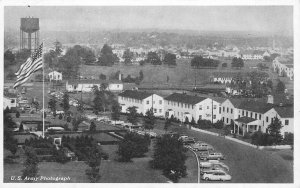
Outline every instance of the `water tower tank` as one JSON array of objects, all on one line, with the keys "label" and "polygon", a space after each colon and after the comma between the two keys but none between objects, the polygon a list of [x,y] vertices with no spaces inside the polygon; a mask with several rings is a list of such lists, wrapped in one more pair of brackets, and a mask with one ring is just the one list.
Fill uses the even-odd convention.
[{"label": "water tower tank", "polygon": [[29,33],[33,33],[39,30],[39,18],[21,18],[21,30],[24,32]]}]

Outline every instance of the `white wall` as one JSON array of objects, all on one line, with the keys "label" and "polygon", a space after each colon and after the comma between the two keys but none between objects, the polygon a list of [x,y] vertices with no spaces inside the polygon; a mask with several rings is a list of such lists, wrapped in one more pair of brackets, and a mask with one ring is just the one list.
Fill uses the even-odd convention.
[{"label": "white wall", "polygon": [[17,107],[17,99],[15,98],[11,98],[3,97],[3,109],[6,109],[8,107],[10,110],[11,108],[12,107]]},{"label": "white wall", "polygon": [[221,106],[222,110],[221,108],[221,115],[222,121],[224,117],[224,124],[228,125],[231,124],[231,120],[232,120],[238,119],[239,111],[238,113],[239,109],[235,108],[232,103],[231,103],[229,99],[228,99],[222,103]]}]

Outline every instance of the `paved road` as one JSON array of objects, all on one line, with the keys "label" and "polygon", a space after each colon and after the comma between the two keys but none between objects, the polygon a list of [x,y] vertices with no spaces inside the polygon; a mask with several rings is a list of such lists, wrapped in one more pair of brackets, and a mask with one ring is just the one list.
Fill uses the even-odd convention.
[{"label": "paved road", "polygon": [[190,136],[194,137],[198,140],[201,140],[213,145],[216,150],[221,152],[227,157],[223,162],[228,165],[230,169],[229,174],[232,175],[232,183],[293,183],[293,168],[289,163],[291,162],[285,160],[280,156],[264,150],[259,150],[228,140],[227,140],[222,137],[218,137],[202,133],[196,132],[191,130],[187,130],[186,133]]}]

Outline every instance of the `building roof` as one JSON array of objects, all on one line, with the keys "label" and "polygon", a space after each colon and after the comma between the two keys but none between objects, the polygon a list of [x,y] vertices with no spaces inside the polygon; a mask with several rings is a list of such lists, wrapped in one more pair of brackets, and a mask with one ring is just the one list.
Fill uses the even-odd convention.
[{"label": "building roof", "polygon": [[290,64],[288,65],[293,65],[294,63],[292,58],[288,57],[278,57],[276,58],[279,63],[287,65]]},{"label": "building roof", "polygon": [[17,98],[17,94],[6,92],[4,92],[4,97],[11,98]]},{"label": "building roof", "polygon": [[164,98],[166,99],[164,100],[179,102],[183,103],[190,104],[194,105],[206,99],[205,97],[194,96],[190,95],[177,93],[174,93],[170,95]]},{"label": "building roof", "polygon": [[94,84],[109,83],[107,84],[114,83],[120,83],[118,84],[122,83],[121,81],[117,80],[99,80],[87,79],[85,80],[68,80],[68,84],[70,85],[81,84]]},{"label": "building roof", "polygon": [[217,102],[222,103],[226,100],[226,98],[218,97],[209,97],[212,99]]},{"label": "building roof", "polygon": [[232,98],[228,99],[233,105],[235,107],[239,107],[240,105],[243,101],[242,99],[241,99]]},{"label": "building roof", "polygon": [[235,77],[238,73],[239,72],[214,72],[212,73],[213,77],[222,78],[229,78],[227,77],[231,78]]},{"label": "building roof", "polygon": [[274,108],[281,118],[293,118],[294,116],[294,107],[292,106],[286,106],[282,107],[276,107]]},{"label": "building roof", "polygon": [[264,114],[266,112],[273,108],[275,106],[272,104],[270,104],[262,102],[250,100],[244,100],[243,103],[242,101],[238,107],[239,109],[246,110],[250,111]]},{"label": "building roof", "polygon": [[266,52],[265,51],[257,50],[244,50],[239,52],[241,53],[239,54],[250,55],[262,55]]},{"label": "building roof", "polygon": [[142,100],[152,95],[154,93],[149,93],[144,91],[142,92],[143,91],[129,90],[125,90],[125,91],[119,94],[119,96],[131,98],[135,99]]},{"label": "building roof", "polygon": [[241,117],[235,120],[235,121],[248,124],[249,123],[255,121],[256,121],[256,119],[249,117],[244,116],[242,117]]}]

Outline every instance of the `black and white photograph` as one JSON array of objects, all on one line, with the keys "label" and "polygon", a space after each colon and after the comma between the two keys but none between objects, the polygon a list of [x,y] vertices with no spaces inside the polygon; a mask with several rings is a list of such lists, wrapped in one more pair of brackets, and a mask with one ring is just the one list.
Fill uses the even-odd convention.
[{"label": "black and white photograph", "polygon": [[174,183],[202,186],[228,184],[234,185],[255,184],[286,184],[297,187],[296,149],[294,142],[299,114],[296,102],[299,95],[295,82],[298,78],[294,70],[294,59],[299,61],[299,56],[294,51],[299,52],[299,37],[296,32],[299,28],[299,0],[281,1],[249,1],[241,5],[234,1],[219,1],[215,4],[209,4],[205,1],[179,1],[175,3],[133,4],[138,2],[128,0],[128,4],[123,3],[109,4],[78,4],[67,3],[45,4],[29,1],[2,2],[2,48],[1,84],[3,112],[2,137],[2,185],[12,187],[26,183],[92,183],[163,183],[167,185]]}]

